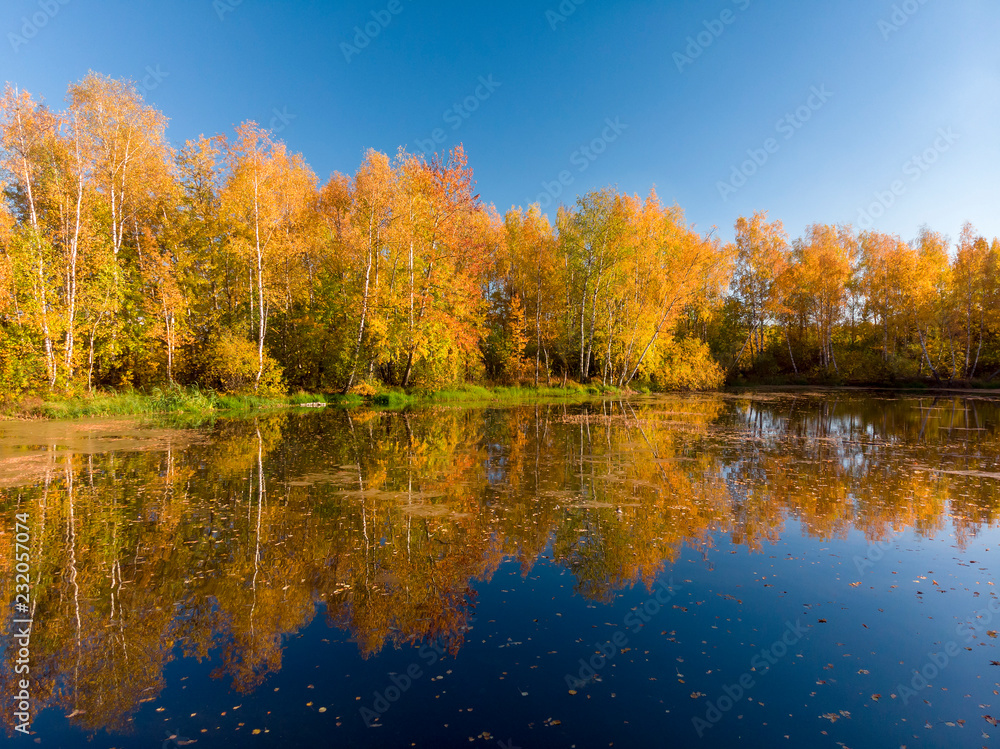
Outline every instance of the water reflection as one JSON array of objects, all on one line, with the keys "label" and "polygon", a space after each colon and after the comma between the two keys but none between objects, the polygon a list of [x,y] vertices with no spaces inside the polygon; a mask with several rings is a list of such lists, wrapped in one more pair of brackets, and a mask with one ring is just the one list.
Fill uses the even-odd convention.
[{"label": "water reflection", "polygon": [[[0,597],[14,601],[14,514],[29,512],[31,534],[33,711],[55,707],[83,730],[128,733],[135,712],[165,689],[167,663],[184,656],[210,663],[213,677],[239,693],[250,693],[282,666],[283,644],[319,616],[350,635],[364,658],[391,648],[435,642],[455,655],[463,646],[476,605],[475,583],[489,580],[504,559],[516,558],[526,576],[542,556],[571,573],[577,594],[601,605],[620,591],[639,584],[649,589],[686,546],[705,551],[722,542],[758,551],[779,540],[790,518],[815,540],[843,539],[854,529],[876,542],[908,528],[925,537],[952,531],[960,547],[1000,518],[1000,407],[987,398],[921,398],[779,394],[600,401],[581,406],[543,405],[494,410],[436,408],[406,413],[374,412],[276,413],[249,420],[220,421],[197,431],[157,429],[154,442],[141,449],[132,426],[107,427],[95,451],[0,424],[0,463],[22,458],[30,470],[0,486]],[[0,673],[0,694],[16,693],[12,659],[5,652]],[[119,431],[130,440],[123,450],[107,451]],[[6,733],[14,726],[5,710]]]}]

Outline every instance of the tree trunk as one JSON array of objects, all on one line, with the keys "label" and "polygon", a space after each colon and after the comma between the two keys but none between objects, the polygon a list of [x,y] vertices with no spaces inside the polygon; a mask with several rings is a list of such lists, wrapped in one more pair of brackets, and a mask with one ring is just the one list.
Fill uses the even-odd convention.
[{"label": "tree trunk", "polygon": [[794,372],[797,376],[799,374],[792,350],[790,342],[790,338],[786,327],[784,331],[787,344]]},{"label": "tree trunk", "polygon": [[536,347],[535,366],[534,385],[537,390],[539,379],[539,371],[541,343],[540,320],[541,294],[541,274],[537,274],[536,299],[536,316]]},{"label": "tree trunk", "polygon": [[927,352],[926,345],[922,331],[917,324],[917,330],[922,350],[927,364],[932,375],[937,382],[940,382],[940,378],[937,373],[935,368],[932,363]]},{"label": "tree trunk", "polygon": [[585,320],[586,300],[587,296],[586,287],[589,277],[585,279],[583,292],[581,298],[580,325],[580,363],[579,368],[581,381],[585,381],[585,341],[586,337],[585,332]]},{"label": "tree trunk", "polygon": [[[417,322],[422,321],[426,311],[426,293],[431,284],[431,278],[434,267],[433,260],[428,265],[425,281],[425,285],[422,294],[421,306],[418,314],[416,318]],[[415,342],[412,340],[413,322],[411,322],[411,341],[410,349],[408,354],[406,367],[402,385],[404,388],[408,386],[413,369],[413,365],[416,346]],[[411,291],[411,321],[413,318],[413,300]],[[413,276],[411,266],[411,280]]]},{"label": "tree trunk", "polygon": [[39,282],[39,287],[36,295],[39,300],[43,331],[47,373],[50,388],[54,387],[57,376],[56,362],[48,322],[48,305],[45,287],[44,258],[44,253],[34,196],[33,186],[27,156],[29,149],[26,141],[21,118],[20,108],[17,108],[16,115],[18,129],[17,136],[20,140],[22,169],[31,225],[33,232],[33,238],[38,252]]},{"label": "tree trunk", "polygon": [[263,370],[263,353],[266,330],[266,312],[264,300],[262,247],[260,242],[259,219],[259,192],[258,177],[255,163],[254,186],[254,207],[255,241],[257,264],[257,277],[259,317],[258,342],[258,370],[255,382],[255,392],[259,389],[260,382]]},{"label": "tree trunk", "polygon": [[362,310],[358,333],[354,352],[352,356],[352,368],[346,384],[342,392],[345,396],[354,384],[363,338],[367,317],[371,271],[373,262],[372,231],[372,225],[373,217],[370,217],[369,226],[369,237],[364,289],[362,300]]},{"label": "tree trunk", "polygon": [[77,263],[82,222],[81,217],[84,188],[82,160],[80,152],[79,135],[77,130],[75,134],[76,156],[78,174],[77,179],[77,196],[75,216],[74,231],[70,244],[70,256],[68,264],[67,293],[67,299],[69,307],[67,315],[67,326],[65,344],[65,361],[67,382],[73,378],[73,360],[75,340],[75,322],[77,287]]},{"label": "tree trunk", "polygon": [[980,359],[983,341],[983,325],[981,321],[979,333],[979,341],[975,360],[968,378],[973,379],[978,368],[978,364]]}]

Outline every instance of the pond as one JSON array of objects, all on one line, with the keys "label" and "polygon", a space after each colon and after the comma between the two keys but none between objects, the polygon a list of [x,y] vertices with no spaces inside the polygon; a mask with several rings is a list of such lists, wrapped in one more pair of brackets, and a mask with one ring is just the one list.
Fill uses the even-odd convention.
[{"label": "pond", "polygon": [[133,422],[0,423],[0,595],[7,605],[0,665],[4,741],[53,747],[298,746],[401,747],[890,746],[981,747],[1000,741],[1000,595],[1000,401],[978,396],[903,396],[831,391],[645,397],[505,407],[438,407],[399,412],[357,410],[285,411],[189,426]]}]

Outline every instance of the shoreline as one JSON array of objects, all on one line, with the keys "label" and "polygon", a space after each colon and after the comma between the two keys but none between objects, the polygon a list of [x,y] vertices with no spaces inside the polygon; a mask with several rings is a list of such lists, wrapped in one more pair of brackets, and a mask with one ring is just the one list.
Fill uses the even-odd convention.
[{"label": "shoreline", "polygon": [[724,387],[723,392],[735,393],[763,391],[774,392],[814,391],[851,392],[886,392],[901,395],[947,394],[982,395],[1000,396],[1000,386],[994,387],[914,385],[858,384],[843,385],[829,384],[741,384]]},{"label": "shoreline", "polygon": [[366,394],[299,393],[281,396],[259,396],[220,394],[195,388],[179,388],[151,393],[129,392],[103,392],[82,396],[25,396],[0,405],[0,421],[47,421],[126,416],[169,416],[173,415],[220,416],[294,408],[368,408],[376,410],[400,410],[412,407],[485,403],[512,405],[542,401],[569,402],[610,395],[667,395],[679,392],[717,392],[721,394],[750,394],[760,392],[880,392],[912,397],[940,395],[1000,396],[1000,387],[863,384],[763,384],[743,383],[727,386],[717,391],[674,391],[659,393],[618,389],[597,384],[586,385],[570,381],[566,386],[498,386],[462,385],[430,391],[385,390]]},{"label": "shoreline", "polygon": [[380,410],[399,410],[414,406],[481,403],[514,404],[521,402],[581,400],[603,395],[635,392],[597,385],[584,386],[577,383],[568,383],[566,387],[536,387],[463,385],[431,391],[416,391],[409,393],[396,390],[386,390],[365,394],[297,393],[292,395],[262,396],[222,394],[190,388],[177,388],[149,393],[129,392],[102,392],[81,396],[24,396],[0,405],[0,421],[46,421],[127,416],[156,416],[189,415],[198,416],[227,415],[294,408],[353,408],[364,407]]}]

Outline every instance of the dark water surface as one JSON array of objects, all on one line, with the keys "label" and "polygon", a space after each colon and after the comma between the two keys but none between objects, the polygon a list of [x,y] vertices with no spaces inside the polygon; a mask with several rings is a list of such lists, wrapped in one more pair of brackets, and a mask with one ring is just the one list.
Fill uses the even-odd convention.
[{"label": "dark water surface", "polygon": [[[982,397],[901,398],[855,393],[759,393],[495,408],[437,408],[398,413],[357,411],[285,412],[182,429],[138,426],[131,421],[51,425],[0,424],[0,595],[6,604],[0,668],[4,745],[55,747],[326,747],[802,747],[1000,747],[1000,656],[996,630],[1000,629],[1000,401]],[[19,679],[29,679],[30,737],[16,731]],[[26,674],[16,674],[22,645],[14,637],[25,615],[32,619]],[[16,608],[19,562],[31,580],[26,615]],[[27,541],[27,561],[18,561],[16,541]]]}]

